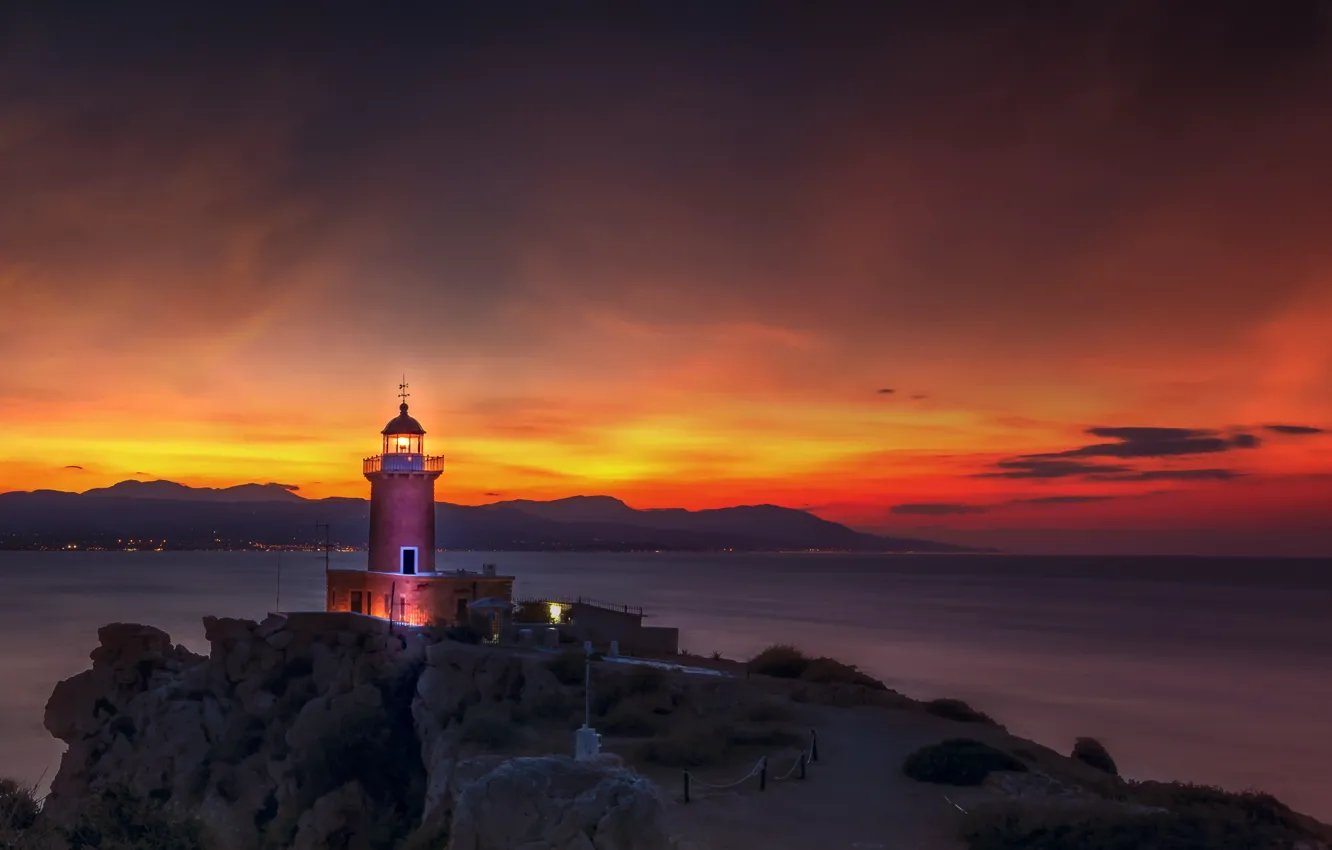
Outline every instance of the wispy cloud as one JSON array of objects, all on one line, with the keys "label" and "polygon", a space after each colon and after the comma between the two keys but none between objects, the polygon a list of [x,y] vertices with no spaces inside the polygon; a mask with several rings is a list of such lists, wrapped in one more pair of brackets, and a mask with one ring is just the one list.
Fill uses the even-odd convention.
[{"label": "wispy cloud", "polygon": [[930,515],[934,516],[955,515],[978,514],[985,513],[987,509],[982,506],[954,503],[907,503],[893,506],[889,511],[894,514],[905,515]]}]

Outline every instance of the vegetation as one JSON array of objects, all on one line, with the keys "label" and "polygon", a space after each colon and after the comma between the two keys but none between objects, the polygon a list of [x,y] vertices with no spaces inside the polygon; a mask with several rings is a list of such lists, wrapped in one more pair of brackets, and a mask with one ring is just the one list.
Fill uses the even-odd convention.
[{"label": "vegetation", "polygon": [[919,749],[909,755],[903,765],[903,772],[916,781],[963,786],[980,785],[991,772],[1002,771],[1024,772],[1029,770],[1024,763],[1011,754],[974,739],[955,738]]},{"label": "vegetation", "polygon": [[169,817],[159,803],[139,797],[124,787],[114,787],[107,790],[89,800],[70,827],[62,832],[70,850],[93,848],[97,850],[202,850],[204,843],[203,828],[197,820]]},{"label": "vegetation", "polygon": [[668,767],[699,767],[714,764],[723,760],[730,749],[733,730],[726,723],[696,726],[649,742],[639,749],[639,756],[643,761]]},{"label": "vegetation", "polygon": [[583,650],[566,650],[545,663],[547,667],[562,685],[571,686],[584,684],[586,659]]},{"label": "vegetation", "polygon": [[1107,774],[1114,776],[1118,775],[1117,765],[1104,746],[1094,738],[1082,737],[1076,740],[1071,757]]},{"label": "vegetation", "polygon": [[41,807],[33,789],[8,778],[0,778],[0,848],[9,843],[7,838],[32,828],[41,814]]},{"label": "vegetation", "polygon": [[792,645],[778,644],[766,648],[748,662],[748,668],[751,673],[779,678],[796,679],[819,684],[852,684],[876,690],[887,690],[886,686],[851,665],[826,657],[809,658],[802,651]]},{"label": "vegetation", "polygon": [[1127,807],[1123,803],[1101,802],[1081,806],[1035,807],[1011,804],[974,810],[965,818],[962,833],[970,850],[1171,850],[1272,850],[1297,846],[1319,837],[1286,807],[1264,794],[1232,794],[1216,789],[1167,783],[1151,783],[1157,787],[1134,791],[1154,800],[1171,803],[1168,808]]},{"label": "vegetation", "polygon": [[496,703],[485,703],[470,708],[463,720],[461,730],[461,739],[465,742],[479,745],[489,750],[501,750],[513,744],[518,737],[518,729],[512,716],[505,705]]},{"label": "vegetation", "polygon": [[596,723],[597,727],[608,736],[649,737],[664,733],[666,725],[662,715],[655,713],[642,701],[628,700],[617,704]]},{"label": "vegetation", "polygon": [[998,726],[997,722],[987,714],[972,708],[969,704],[962,700],[949,698],[941,698],[928,701],[923,705],[926,712],[942,718],[959,722],[982,723]]},{"label": "vegetation", "polygon": [[655,693],[665,685],[667,677],[664,671],[659,668],[647,665],[632,665],[628,673],[619,673],[595,678],[592,683],[593,711],[599,715],[604,715],[625,699],[637,696],[644,696]]}]

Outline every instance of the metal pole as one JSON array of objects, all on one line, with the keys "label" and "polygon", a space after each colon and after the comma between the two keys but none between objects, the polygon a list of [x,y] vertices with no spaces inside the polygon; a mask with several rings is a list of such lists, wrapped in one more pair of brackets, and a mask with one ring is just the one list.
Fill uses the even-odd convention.
[{"label": "metal pole", "polygon": [[277,551],[277,577],[275,599],[275,608],[274,613],[280,612],[281,606],[280,602],[281,588],[281,550]]},{"label": "metal pole", "polygon": [[816,763],[819,759],[818,752],[817,734],[817,730],[811,730],[811,760]]},{"label": "metal pole", "polygon": [[767,759],[766,756],[762,758],[759,777],[760,781],[759,788],[760,791],[765,791],[767,783]]},{"label": "metal pole", "polygon": [[683,771],[683,801],[686,803],[690,802],[690,775],[688,771]]},{"label": "metal pole", "polygon": [[585,656],[585,721],[584,728],[590,728],[590,649]]},{"label": "metal pole", "polygon": [[807,754],[803,750],[800,756],[799,771],[799,778],[802,780],[806,779],[807,771]]}]

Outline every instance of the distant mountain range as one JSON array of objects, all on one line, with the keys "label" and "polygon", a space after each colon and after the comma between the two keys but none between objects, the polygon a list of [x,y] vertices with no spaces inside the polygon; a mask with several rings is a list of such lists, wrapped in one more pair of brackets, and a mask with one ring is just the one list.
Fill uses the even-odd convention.
[{"label": "distant mountain range", "polygon": [[[333,544],[362,547],[367,544],[369,500],[346,498],[306,499],[280,484],[246,484],[228,488],[195,488],[168,481],[124,481],[109,487],[74,493],[48,490],[0,493],[0,548],[56,548],[69,545],[120,548],[150,540],[173,549],[245,548],[257,545],[315,545],[325,538],[315,523],[328,523]],[[884,537],[860,532],[802,511],[770,505],[745,506],[695,511],[680,509],[637,510],[610,496],[578,496],[545,502],[516,499],[476,507],[436,502],[437,543],[441,548],[469,550],[585,550],[766,551],[815,549],[863,552],[959,552],[975,550],[925,540]]]}]

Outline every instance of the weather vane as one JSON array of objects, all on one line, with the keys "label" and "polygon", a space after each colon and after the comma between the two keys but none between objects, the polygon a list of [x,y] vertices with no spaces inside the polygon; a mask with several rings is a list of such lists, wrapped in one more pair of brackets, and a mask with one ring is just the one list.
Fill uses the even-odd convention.
[{"label": "weather vane", "polygon": [[407,391],[408,387],[404,373],[402,381],[399,386],[400,392],[399,394],[403,404],[406,404],[406,400],[409,395]]}]

